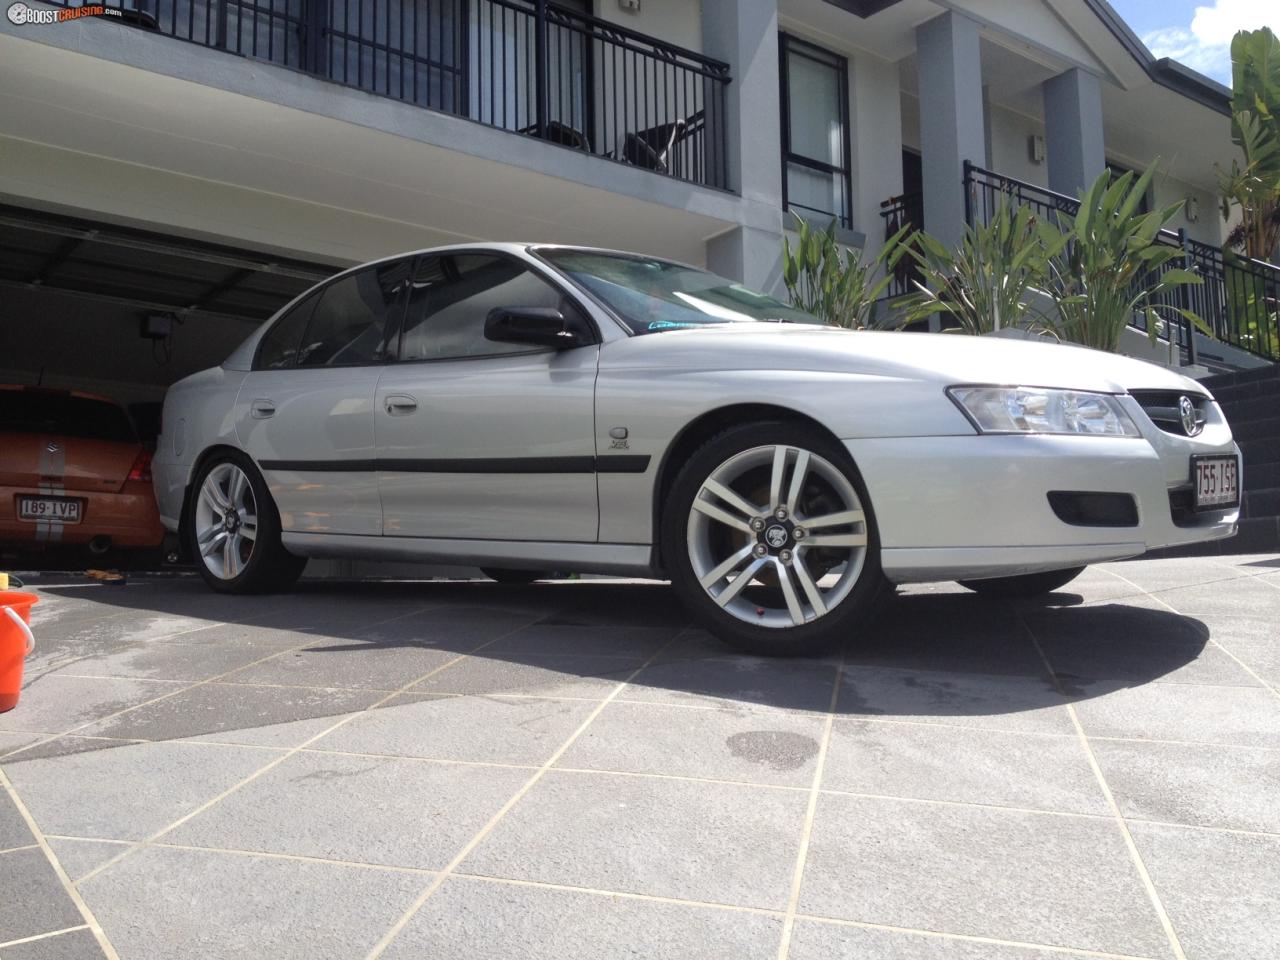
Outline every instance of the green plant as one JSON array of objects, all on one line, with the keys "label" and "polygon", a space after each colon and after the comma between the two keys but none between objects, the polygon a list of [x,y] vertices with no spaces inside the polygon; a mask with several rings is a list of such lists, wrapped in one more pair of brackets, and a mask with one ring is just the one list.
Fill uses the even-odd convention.
[{"label": "green plant", "polygon": [[1043,326],[1044,318],[1035,303],[1049,275],[1049,261],[1067,240],[1056,227],[1037,218],[1030,208],[1012,206],[1004,197],[987,223],[967,227],[960,249],[954,252],[928,233],[918,232],[890,257],[893,265],[904,255],[916,261],[918,278],[913,280],[917,290],[895,301],[894,306],[905,311],[900,325],[912,324],[940,313],[956,321],[960,332],[976,335],[1008,327]]},{"label": "green plant", "polygon": [[1233,160],[1229,170],[1218,170],[1224,220],[1230,218],[1232,207],[1240,209],[1241,221],[1228,238],[1228,244],[1255,259],[1273,260],[1280,242],[1280,40],[1266,27],[1253,31],[1239,31],[1232,40],[1231,51],[1233,67],[1232,140],[1242,151],[1244,162]]},{"label": "green plant", "polygon": [[815,230],[802,218],[795,214],[797,242],[793,249],[787,236],[783,237],[783,277],[792,305],[811,313],[830,325],[856,329],[868,326],[873,308],[891,280],[887,272],[877,280],[873,278],[891,257],[908,228],[904,228],[888,239],[879,254],[865,262],[861,251],[852,249],[842,256],[836,237],[836,224],[834,218],[825,229]]},{"label": "green plant", "polygon": [[1103,350],[1116,351],[1122,333],[1136,312],[1146,316],[1148,336],[1155,343],[1161,323],[1173,321],[1175,313],[1203,327],[1203,321],[1191,311],[1161,302],[1161,298],[1183,285],[1202,282],[1193,272],[1170,264],[1183,258],[1182,247],[1160,241],[1159,232],[1177,215],[1182,201],[1147,214],[1137,212],[1155,171],[1153,166],[1136,179],[1131,171],[1113,180],[1108,172],[1103,172],[1083,194],[1077,214],[1059,214],[1067,241],[1050,259],[1050,290],[1056,311],[1052,326],[1062,339]]}]

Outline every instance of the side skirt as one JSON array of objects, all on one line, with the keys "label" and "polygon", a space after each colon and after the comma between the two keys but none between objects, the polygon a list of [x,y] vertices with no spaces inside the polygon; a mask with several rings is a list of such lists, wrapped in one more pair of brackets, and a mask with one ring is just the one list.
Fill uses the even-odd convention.
[{"label": "side skirt", "polygon": [[659,577],[652,565],[651,545],[449,539],[283,532],[282,543],[290,552],[303,556],[321,558],[391,560],[474,566],[493,566],[539,570],[551,569],[639,577]]}]

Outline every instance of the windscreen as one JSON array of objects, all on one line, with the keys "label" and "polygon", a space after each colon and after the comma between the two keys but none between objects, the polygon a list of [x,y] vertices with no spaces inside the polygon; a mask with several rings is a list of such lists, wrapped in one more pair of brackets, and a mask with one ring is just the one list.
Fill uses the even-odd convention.
[{"label": "windscreen", "polygon": [[734,322],[773,322],[822,324],[816,317],[709,272],[666,261],[638,256],[568,249],[545,249],[537,252],[569,278],[604,302],[637,334]]},{"label": "windscreen", "polygon": [[132,425],[123,409],[110,402],[65,394],[22,390],[0,390],[0,431],[57,435],[116,442],[136,442],[136,435]]}]

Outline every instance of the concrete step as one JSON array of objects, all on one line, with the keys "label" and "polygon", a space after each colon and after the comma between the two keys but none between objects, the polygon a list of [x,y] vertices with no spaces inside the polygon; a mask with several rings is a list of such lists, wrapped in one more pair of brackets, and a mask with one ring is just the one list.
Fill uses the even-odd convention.
[{"label": "concrete step", "polygon": [[1238,422],[1270,419],[1280,431],[1280,393],[1275,396],[1257,396],[1234,399],[1225,402],[1218,400],[1233,429]]},{"label": "concrete step", "polygon": [[1264,438],[1249,438],[1238,440],[1244,459],[1245,464],[1255,466],[1280,462],[1280,435],[1274,435]]},{"label": "concrete step", "polygon": [[1207,377],[1202,382],[1211,390],[1215,391],[1219,388],[1227,388],[1239,385],[1257,382],[1264,382],[1280,377],[1280,364],[1270,364],[1258,368],[1239,371]]},{"label": "concrete step", "polygon": [[1260,464],[1253,464],[1246,459],[1244,466],[1246,492],[1254,489],[1265,490],[1280,487],[1280,463]]},{"label": "concrete step", "polygon": [[1237,442],[1256,440],[1263,440],[1280,436],[1280,415],[1252,419],[1243,417],[1228,420],[1233,435]]}]

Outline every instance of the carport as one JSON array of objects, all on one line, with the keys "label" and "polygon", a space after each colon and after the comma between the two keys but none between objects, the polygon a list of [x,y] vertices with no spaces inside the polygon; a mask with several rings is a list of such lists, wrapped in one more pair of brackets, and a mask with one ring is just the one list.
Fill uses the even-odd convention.
[{"label": "carport", "polygon": [[0,204],[0,283],[4,306],[0,335],[0,382],[82,390],[107,396],[129,406],[145,439],[154,434],[157,405],[170,383],[219,362],[261,322],[298,293],[337,270],[333,265],[79,217]]}]

